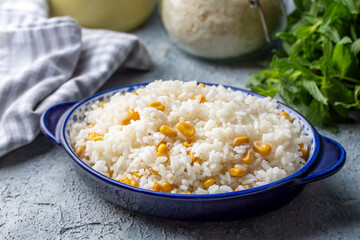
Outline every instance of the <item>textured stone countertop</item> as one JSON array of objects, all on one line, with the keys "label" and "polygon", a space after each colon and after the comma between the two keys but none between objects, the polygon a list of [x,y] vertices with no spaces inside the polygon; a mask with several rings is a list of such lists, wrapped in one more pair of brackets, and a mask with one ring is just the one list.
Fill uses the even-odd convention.
[{"label": "textured stone countertop", "polygon": [[[360,124],[341,125],[339,134],[334,135],[320,128],[320,133],[336,140],[344,146],[347,152],[347,161],[343,169],[333,176],[308,185],[302,194],[289,204],[278,210],[259,217],[239,221],[223,222],[186,222],[157,218],[136,213],[120,207],[101,198],[90,188],[86,186],[75,172],[71,160],[62,148],[56,146],[42,135],[29,145],[14,151],[0,159],[0,239],[171,239],[360,239]],[[148,23],[134,32],[141,38],[151,54],[154,64],[153,70],[148,72],[121,71],[112,77],[102,90],[125,85],[161,79],[199,80],[212,83],[220,83],[244,88],[249,73],[259,69],[254,62],[238,64],[231,66],[209,63],[198,60],[184,54],[170,44],[160,25],[159,18],[154,14]]]}]

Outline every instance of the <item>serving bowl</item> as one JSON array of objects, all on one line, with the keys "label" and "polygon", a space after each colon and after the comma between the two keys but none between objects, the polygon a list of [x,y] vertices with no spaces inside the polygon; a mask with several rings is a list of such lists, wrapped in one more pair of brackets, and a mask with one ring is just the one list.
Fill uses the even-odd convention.
[{"label": "serving bowl", "polygon": [[[237,219],[250,217],[266,213],[285,205],[299,195],[308,183],[328,177],[341,169],[345,162],[346,151],[339,143],[327,137],[319,135],[315,128],[299,113],[293,109],[279,102],[278,107],[289,114],[295,121],[299,121],[306,133],[311,139],[310,153],[306,164],[296,172],[284,178],[269,184],[240,191],[225,193],[204,195],[194,194],[188,195],[158,192],[130,186],[115,180],[100,173],[90,167],[77,156],[70,145],[70,129],[73,124],[84,119],[84,113],[89,110],[96,101],[107,101],[113,95],[118,92],[122,93],[134,91],[148,84],[148,83],[127,86],[109,90],[95,95],[79,102],[68,102],[56,105],[45,111],[41,117],[40,125],[44,134],[57,144],[62,146],[73,161],[76,171],[83,179],[85,183],[96,190],[102,197],[123,207],[146,214],[169,218],[196,221],[211,221]],[[253,96],[260,98],[264,96],[242,89],[230,87],[233,91],[241,91]]]}]

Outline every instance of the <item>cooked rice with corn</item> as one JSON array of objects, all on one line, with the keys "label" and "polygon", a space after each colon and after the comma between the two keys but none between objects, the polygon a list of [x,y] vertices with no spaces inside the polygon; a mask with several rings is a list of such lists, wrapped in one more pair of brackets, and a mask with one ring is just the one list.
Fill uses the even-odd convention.
[{"label": "cooked rice with corn", "polygon": [[166,81],[159,80],[151,83],[145,87],[125,94],[115,93],[108,102],[96,102],[85,114],[85,120],[73,124],[70,138],[75,154],[94,169],[105,175],[123,183],[133,186],[160,192],[186,194],[208,194],[238,191],[263,185],[279,180],[299,170],[305,163],[309,153],[310,139],[305,133],[298,121],[291,119],[289,114],[278,109],[276,101],[269,98],[259,98],[219,86],[206,86],[198,82]]}]

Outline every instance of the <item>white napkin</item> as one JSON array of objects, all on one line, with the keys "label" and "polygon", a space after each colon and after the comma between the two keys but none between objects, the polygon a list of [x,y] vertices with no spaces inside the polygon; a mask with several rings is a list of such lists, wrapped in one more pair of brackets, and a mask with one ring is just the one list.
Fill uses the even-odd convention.
[{"label": "white napkin", "polygon": [[79,100],[95,93],[118,68],[130,68],[144,70],[150,69],[151,61],[147,51],[135,35],[102,30],[81,29],[76,21],[68,17],[48,18],[48,8],[46,0],[14,0],[6,2],[0,10],[0,157],[12,150],[30,142],[37,136],[40,131],[39,122],[40,116],[44,110],[56,104],[68,101]]}]

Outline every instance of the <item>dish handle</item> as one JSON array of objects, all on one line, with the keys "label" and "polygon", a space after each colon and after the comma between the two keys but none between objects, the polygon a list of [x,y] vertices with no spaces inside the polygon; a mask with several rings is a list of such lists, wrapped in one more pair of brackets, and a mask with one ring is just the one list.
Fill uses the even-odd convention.
[{"label": "dish handle", "polygon": [[316,162],[313,167],[310,168],[306,176],[301,179],[301,183],[308,183],[322,179],[330,176],[334,174],[342,168],[345,162],[346,157],[346,153],[343,147],[337,142],[327,137],[322,136],[320,142],[321,142],[320,151]]},{"label": "dish handle", "polygon": [[67,110],[68,110],[77,102],[66,102],[54,106],[46,110],[41,116],[40,123],[40,127],[43,133],[54,142],[59,145],[61,144],[59,139],[56,133],[57,129],[57,127],[61,118]]}]

